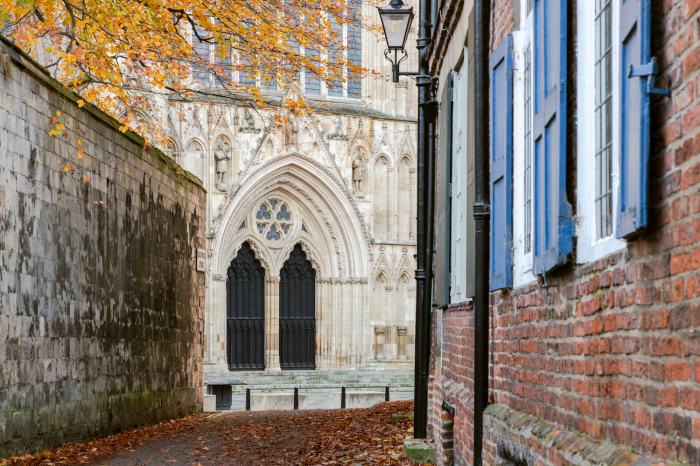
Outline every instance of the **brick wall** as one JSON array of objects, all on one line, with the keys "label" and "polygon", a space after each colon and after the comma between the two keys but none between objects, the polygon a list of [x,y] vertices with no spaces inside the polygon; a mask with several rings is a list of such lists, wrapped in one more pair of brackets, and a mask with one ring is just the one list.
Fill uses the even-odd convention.
[{"label": "brick wall", "polygon": [[[195,249],[203,246],[205,193],[200,183],[159,151],[143,149],[143,139],[131,133],[121,134],[118,123],[90,105],[78,108],[77,96],[53,80],[40,67],[5,42],[0,42],[0,356],[0,457],[41,449],[202,411],[202,342],[204,299],[204,274],[195,272]],[[67,129],[61,134],[51,137],[49,118],[61,113],[57,121]],[[82,141],[83,157],[78,159],[78,140]]]}]

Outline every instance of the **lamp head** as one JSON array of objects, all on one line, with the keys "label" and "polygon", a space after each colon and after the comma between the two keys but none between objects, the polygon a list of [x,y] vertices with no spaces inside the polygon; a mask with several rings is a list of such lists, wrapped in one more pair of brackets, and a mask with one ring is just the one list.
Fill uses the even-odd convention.
[{"label": "lamp head", "polygon": [[387,45],[390,51],[397,51],[404,50],[409,30],[414,16],[413,9],[405,6],[401,0],[391,0],[389,6],[385,8],[378,7],[379,14],[381,19]]}]

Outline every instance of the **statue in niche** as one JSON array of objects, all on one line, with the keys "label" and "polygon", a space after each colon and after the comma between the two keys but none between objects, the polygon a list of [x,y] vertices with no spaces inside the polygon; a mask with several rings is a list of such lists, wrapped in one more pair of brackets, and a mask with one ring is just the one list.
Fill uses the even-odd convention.
[{"label": "statue in niche", "polygon": [[253,115],[250,109],[246,108],[244,112],[243,125],[239,131],[245,133],[249,133],[256,132],[259,130],[255,126],[255,120]]},{"label": "statue in niche", "polygon": [[219,191],[225,192],[228,188],[226,180],[228,169],[228,161],[231,157],[231,150],[224,141],[219,141],[217,150],[214,153],[216,161],[216,186]]},{"label": "statue in niche", "polygon": [[295,117],[292,113],[287,117],[287,122],[285,126],[285,145],[288,149],[291,145],[297,152],[299,149],[298,139],[299,127]]},{"label": "statue in niche", "polygon": [[332,131],[327,134],[326,138],[330,140],[334,140],[335,139],[340,140],[344,140],[348,139],[348,135],[343,128],[343,124],[342,117],[338,116],[334,121],[334,125]]},{"label": "statue in niche", "polygon": [[359,197],[364,197],[363,185],[365,177],[366,169],[366,165],[362,151],[357,150],[354,155],[352,160],[353,182],[353,186],[355,193]]}]

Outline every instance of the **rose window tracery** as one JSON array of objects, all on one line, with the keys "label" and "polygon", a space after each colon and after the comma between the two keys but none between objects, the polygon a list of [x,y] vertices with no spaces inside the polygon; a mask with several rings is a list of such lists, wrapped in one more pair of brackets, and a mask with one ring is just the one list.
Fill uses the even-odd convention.
[{"label": "rose window tracery", "polygon": [[293,217],[288,207],[283,200],[275,199],[269,199],[260,204],[255,215],[257,231],[265,238],[270,241],[281,241],[289,234],[293,223]]}]

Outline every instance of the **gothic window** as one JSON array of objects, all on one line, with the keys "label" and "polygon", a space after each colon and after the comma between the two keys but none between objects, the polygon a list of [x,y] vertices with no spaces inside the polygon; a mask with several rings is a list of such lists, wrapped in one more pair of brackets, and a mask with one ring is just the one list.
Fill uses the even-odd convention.
[{"label": "gothic window", "polygon": [[185,158],[184,168],[196,176],[201,180],[203,180],[203,175],[204,171],[203,167],[204,157],[204,150],[201,144],[197,140],[192,140],[187,146],[187,152]]},{"label": "gothic window", "polygon": [[257,212],[255,214],[256,226],[258,231],[263,237],[269,241],[280,241],[286,238],[290,232],[293,221],[293,215],[284,201],[277,199],[268,199],[259,205]]}]

